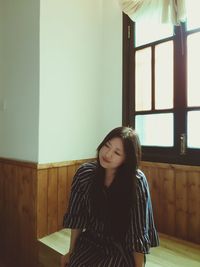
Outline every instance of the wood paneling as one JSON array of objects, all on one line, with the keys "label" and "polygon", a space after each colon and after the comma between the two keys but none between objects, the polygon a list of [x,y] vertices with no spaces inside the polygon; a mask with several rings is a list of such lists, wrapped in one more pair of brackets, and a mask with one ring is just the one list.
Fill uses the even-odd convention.
[{"label": "wood paneling", "polygon": [[1,195],[0,199],[1,203],[0,205],[1,209],[1,223],[0,228],[1,236],[0,240],[1,254],[1,259],[6,263],[5,266],[26,266],[35,267],[37,262],[36,229],[36,201],[35,203],[36,195],[36,170],[29,166],[29,164],[17,165],[16,161],[1,161],[0,176],[0,189]]},{"label": "wood paneling", "polygon": [[[173,236],[194,242],[200,243],[200,167],[184,166],[161,163],[151,163],[143,162],[142,167],[148,179],[149,183],[154,211],[155,222],[159,231],[169,235]],[[50,215],[45,221],[47,225],[55,224],[52,230],[46,226],[46,231],[40,231],[40,225],[38,222],[37,229],[38,237],[42,237],[46,235],[62,228],[63,213],[64,215],[68,204],[72,179],[77,169],[82,162],[74,162],[72,165],[60,166],[53,164],[54,174],[50,174],[49,170],[44,169],[40,169],[40,174],[45,171],[45,177],[47,174],[47,185],[46,190],[43,191],[43,199],[45,194],[48,208],[44,209],[55,209],[51,216],[55,217],[53,222]],[[53,201],[47,197],[53,194]],[[55,188],[57,188],[58,193],[54,192]],[[50,181],[51,178],[55,181]],[[56,219],[57,221],[57,228],[56,225]]]},{"label": "wood paneling", "polygon": [[155,221],[158,231],[163,233],[200,244],[200,167],[196,166],[186,166],[158,163],[142,162],[142,168],[147,177],[150,189],[154,212]]},{"label": "wood paneling", "polygon": [[13,266],[28,267],[38,267],[38,255],[37,239],[59,230],[62,229],[63,216],[66,211],[69,199],[70,190],[72,179],[79,165],[89,160],[83,160],[49,164],[45,164],[39,165],[35,163],[24,162],[0,158],[0,212],[1,216],[0,225],[0,257],[7,267]]},{"label": "wood paneling", "polygon": [[56,165],[52,166],[51,164],[50,168],[44,169],[46,168],[40,168],[38,172],[38,179],[37,194],[38,192],[37,201],[37,238],[40,238],[57,231],[63,228],[63,217],[66,211],[69,200],[70,190],[72,179],[76,171],[77,167],[79,167],[81,163],[77,163],[73,165],[62,166],[56,167]]},{"label": "wood paneling", "polygon": [[190,172],[190,176],[188,179],[188,239],[198,243],[199,241],[200,243],[200,174],[197,172]]},{"label": "wood paneling", "polygon": [[[19,219],[19,223],[18,228],[20,241],[16,245],[14,249],[16,250],[16,246],[20,246],[20,252],[19,256],[20,266],[35,266],[36,262],[37,249],[36,246],[36,175],[37,173],[35,169],[28,168],[22,167],[17,168],[17,173],[18,179],[15,179],[15,183],[18,184],[18,194],[14,197],[16,197],[15,201],[18,202],[18,212],[16,215]],[[30,265],[30,259],[33,259],[31,263]],[[24,251],[27,253],[24,255]]]},{"label": "wood paneling", "polygon": [[67,183],[68,175],[68,168],[66,167],[60,167],[58,170],[58,215],[57,213],[58,217],[57,223],[58,225],[58,229],[62,229],[63,227],[63,215],[66,211],[66,209],[68,198],[68,193],[67,189],[68,185]]},{"label": "wood paneling", "polygon": [[187,239],[187,221],[188,215],[187,217],[188,211],[188,205],[187,200],[188,196],[187,191],[187,173],[184,171],[177,170],[175,173],[176,187],[176,236],[183,239]]},{"label": "wood paneling", "polygon": [[3,165],[0,161],[0,219],[0,237],[1,235],[0,242],[0,248],[1,246],[0,253],[0,259],[2,259],[5,254],[5,247],[3,245],[4,234],[5,228],[5,218],[4,214],[5,208],[5,184],[4,186],[5,179],[3,177]]},{"label": "wood paneling", "polygon": [[[1,216],[0,225],[0,257],[2,261],[6,261],[6,266],[37,267],[37,239],[59,230],[62,229],[63,216],[67,208],[69,200],[70,190],[72,179],[78,167],[84,162],[88,160],[66,162],[41,165],[25,162],[0,159],[0,212]],[[148,179],[151,193],[156,225],[158,230],[163,233],[190,241],[200,243],[200,167],[186,166],[143,162],[142,167]]]},{"label": "wood paneling", "polygon": [[38,171],[37,182],[37,200],[36,198],[37,204],[37,226],[40,226],[38,227],[37,228],[37,237],[41,237],[45,235],[48,231],[47,215],[48,209],[47,189],[48,187],[48,170],[40,170]]},{"label": "wood paneling", "polygon": [[47,210],[48,210],[47,214],[48,230],[48,234],[52,233],[56,231],[58,227],[58,204],[58,181],[57,168],[53,168],[48,170],[48,184],[47,199],[48,203]]}]

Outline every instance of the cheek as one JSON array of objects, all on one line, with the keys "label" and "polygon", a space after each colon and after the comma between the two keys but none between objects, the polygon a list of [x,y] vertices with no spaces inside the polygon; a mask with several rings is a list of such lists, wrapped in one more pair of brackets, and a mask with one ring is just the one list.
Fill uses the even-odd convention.
[{"label": "cheek", "polygon": [[120,158],[118,158],[119,159],[115,159],[117,160],[115,161],[118,168],[121,164],[122,166],[122,164],[124,160]]},{"label": "cheek", "polygon": [[102,156],[104,150],[103,147],[102,147],[99,152],[98,155],[99,157]]},{"label": "cheek", "polygon": [[124,158],[120,158],[118,161],[120,166],[121,165],[123,164],[125,159]]}]

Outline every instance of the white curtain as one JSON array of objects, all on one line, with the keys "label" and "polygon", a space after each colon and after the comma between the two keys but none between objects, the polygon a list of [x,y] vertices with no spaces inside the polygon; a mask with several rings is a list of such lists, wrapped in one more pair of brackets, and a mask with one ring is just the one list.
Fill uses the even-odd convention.
[{"label": "white curtain", "polygon": [[170,23],[176,25],[178,25],[186,19],[186,7],[185,0],[118,0],[120,4],[122,11],[125,13],[134,21],[145,20],[143,19],[154,21],[158,21],[162,23]]}]

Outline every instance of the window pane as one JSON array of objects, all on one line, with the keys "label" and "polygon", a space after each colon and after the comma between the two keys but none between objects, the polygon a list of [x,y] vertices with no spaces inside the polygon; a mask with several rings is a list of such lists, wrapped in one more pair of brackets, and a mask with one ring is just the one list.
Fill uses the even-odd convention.
[{"label": "window pane", "polygon": [[171,41],[156,46],[155,49],[155,107],[156,109],[160,109],[173,108],[173,42]]},{"label": "window pane", "polygon": [[136,47],[149,43],[162,39],[169,37],[173,35],[173,28],[171,25],[167,24],[158,23],[152,22],[154,23],[143,21],[145,22],[140,21],[140,22],[135,23],[135,45]]},{"label": "window pane", "polygon": [[200,85],[200,74],[199,70],[200,58],[200,48],[199,50],[200,44],[200,33],[195,33],[197,34],[192,34],[188,36],[187,42],[188,52],[188,85],[187,100],[188,106],[200,106],[200,89],[199,91]]},{"label": "window pane", "polygon": [[187,30],[191,30],[200,27],[200,18],[199,14],[200,6],[200,1],[198,0],[186,0],[187,16]]},{"label": "window pane", "polygon": [[135,58],[136,62],[135,85],[135,109],[138,110],[150,110],[151,108],[151,49],[147,48],[136,52],[136,56]]},{"label": "window pane", "polygon": [[200,111],[191,111],[189,112],[188,113],[188,121],[187,125],[188,127],[187,131],[188,139],[188,147],[193,148],[200,148],[200,128],[198,122],[199,124],[200,118]]},{"label": "window pane", "polygon": [[140,137],[141,144],[145,146],[156,146],[169,147],[173,146],[173,115],[172,113],[169,113],[165,114],[159,114],[137,115],[136,118],[136,122],[135,127]]}]

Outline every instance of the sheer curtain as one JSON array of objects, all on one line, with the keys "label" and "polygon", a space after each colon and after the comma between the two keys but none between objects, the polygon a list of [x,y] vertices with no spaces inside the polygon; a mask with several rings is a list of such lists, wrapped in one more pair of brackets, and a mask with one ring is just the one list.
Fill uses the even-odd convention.
[{"label": "sheer curtain", "polygon": [[122,11],[128,15],[132,20],[137,22],[137,21],[146,19],[147,20],[151,20],[158,21],[162,23],[170,23],[175,25],[179,25],[181,21],[185,21],[186,17],[186,7],[185,0],[118,0],[120,4]]}]

